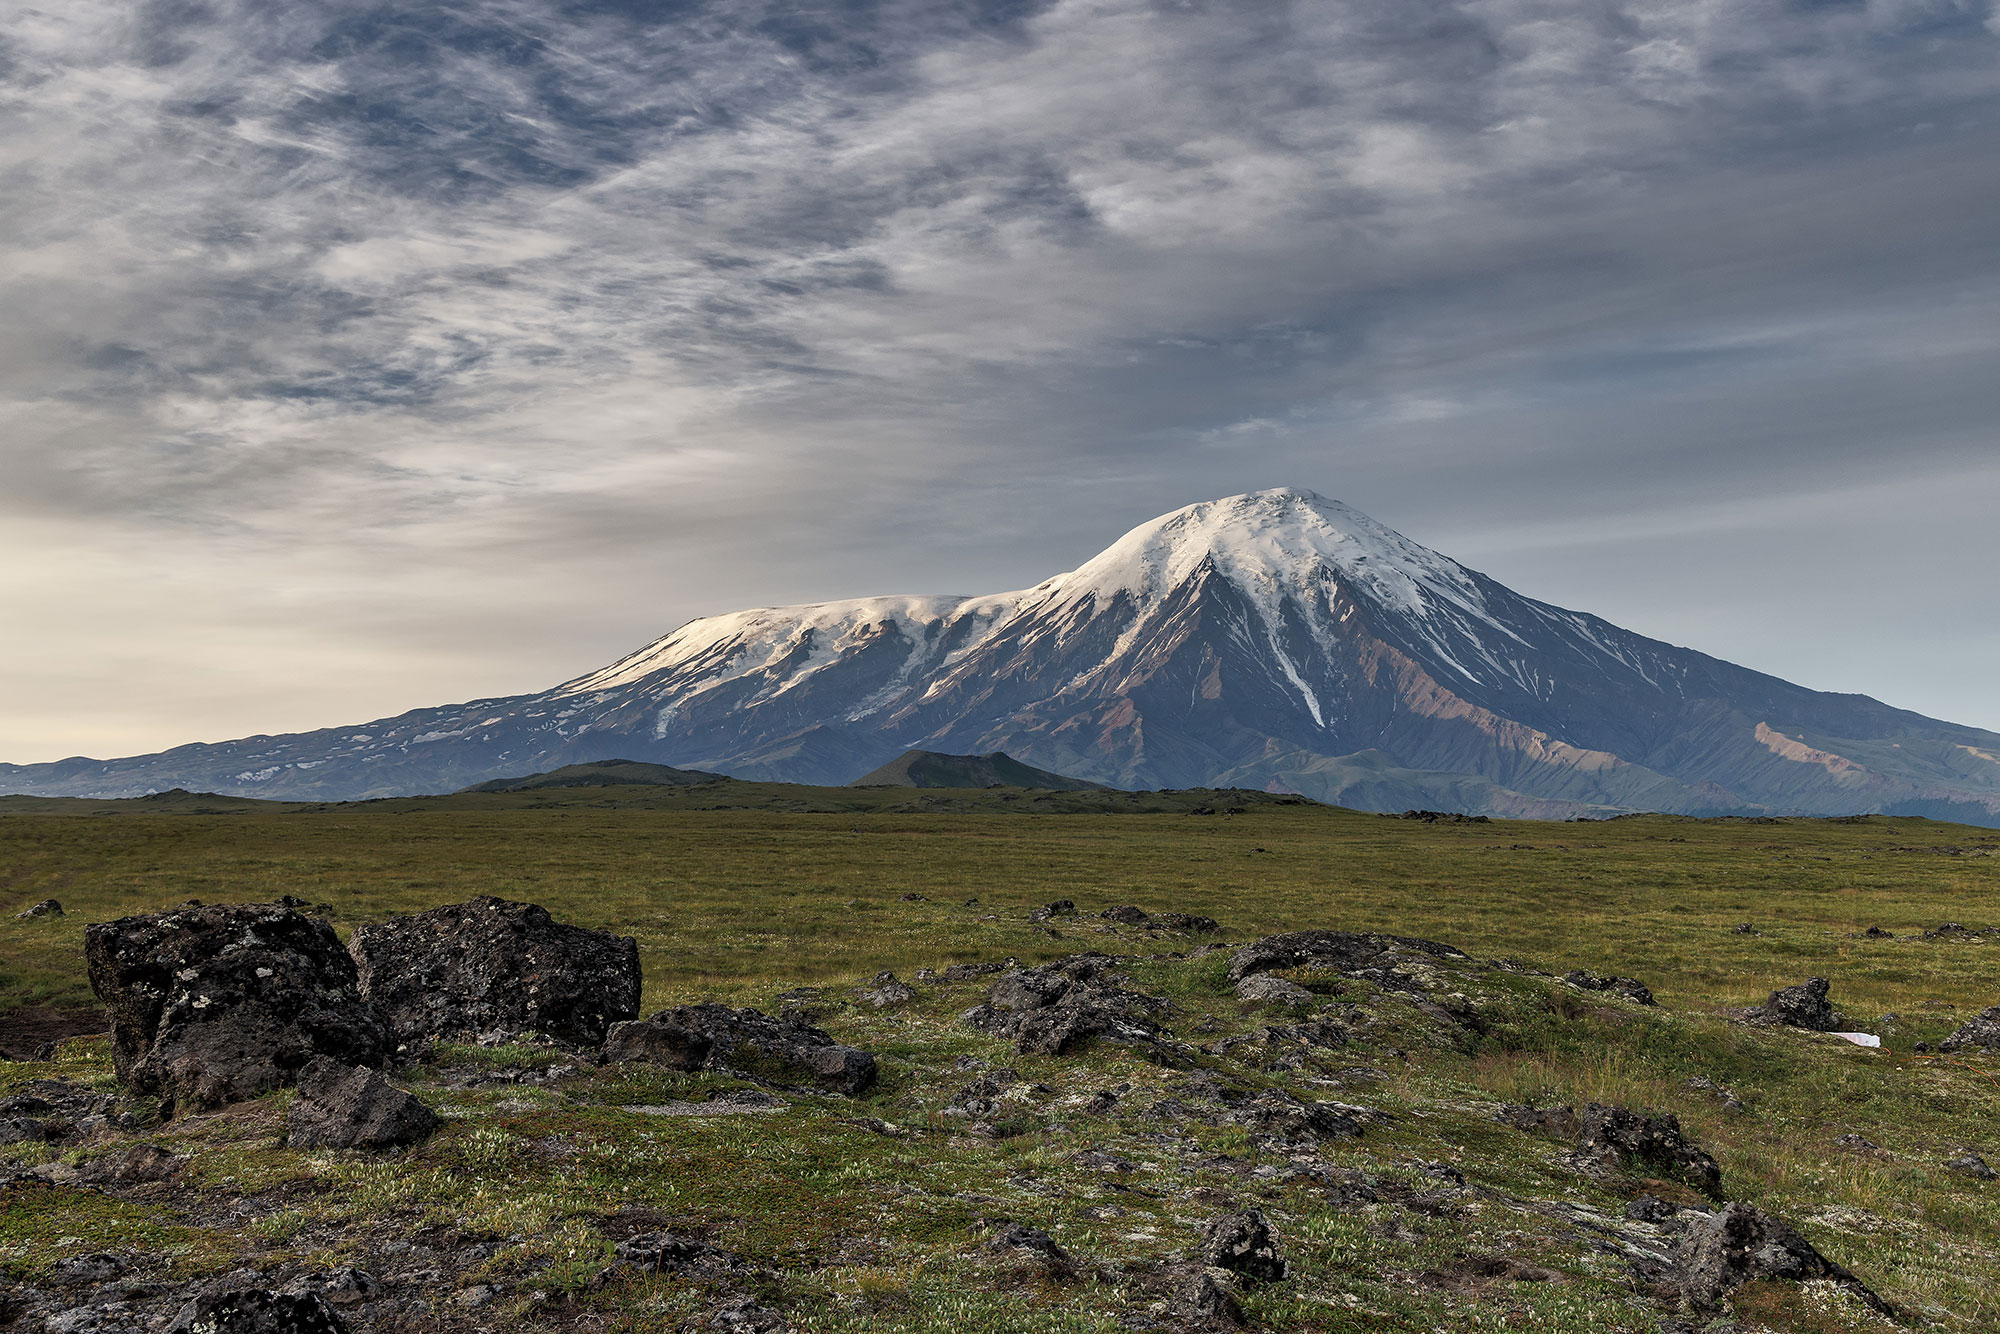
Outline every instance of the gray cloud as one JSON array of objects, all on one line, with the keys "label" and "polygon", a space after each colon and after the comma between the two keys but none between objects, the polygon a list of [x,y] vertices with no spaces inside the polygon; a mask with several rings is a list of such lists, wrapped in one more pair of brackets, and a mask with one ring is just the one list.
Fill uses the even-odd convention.
[{"label": "gray cloud", "polygon": [[1750,5],[1564,0],[834,5],[505,0],[433,8],[79,0],[6,20],[0,70],[0,596],[25,634],[0,654],[0,753],[21,760],[339,721],[461,695],[538,687],[702,611],[898,588],[976,589],[1035,581],[1161,509],[1255,486],[1295,482],[1337,495],[1522,587],[1782,674],[2000,727],[1992,689],[1992,471],[2000,292],[1994,9],[1986,0]]}]

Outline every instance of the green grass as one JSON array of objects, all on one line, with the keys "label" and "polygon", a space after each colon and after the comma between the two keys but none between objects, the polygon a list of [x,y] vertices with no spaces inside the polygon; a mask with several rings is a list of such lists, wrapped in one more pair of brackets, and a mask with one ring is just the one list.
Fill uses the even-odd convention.
[{"label": "green grass", "polygon": [[[1255,807],[1238,816],[631,810],[581,800],[538,808],[416,810],[387,802],[303,812],[0,816],[0,1006],[82,1003],[82,924],[186,900],[255,901],[289,893],[328,906],[339,929],[487,892],[541,903],[562,919],[636,935],[646,971],[646,1008],[709,997],[762,1005],[797,985],[824,986],[828,1029],[883,1056],[882,1087],[859,1101],[804,1099],[772,1116],[659,1119],[625,1110],[728,1086],[726,1078],[609,1068],[557,1087],[454,1086],[454,1074],[529,1054],[453,1049],[411,1082],[449,1121],[437,1138],[402,1156],[296,1153],[274,1145],[279,1098],[162,1127],[155,1137],[196,1164],[186,1198],[127,1205],[55,1187],[0,1213],[0,1266],[30,1279],[53,1259],[135,1237],[190,1275],[299,1257],[334,1265],[362,1233],[456,1226],[502,1243],[485,1264],[527,1326],[549,1302],[579,1302],[628,1329],[672,1329],[701,1295],[663,1279],[593,1291],[608,1212],[645,1208],[770,1265],[767,1297],[807,1331],[1102,1331],[1146,1301],[1144,1274],[1185,1249],[1225,1196],[1259,1204],[1278,1219],[1299,1276],[1251,1295],[1251,1313],[1271,1329],[1304,1331],[1476,1329],[1653,1331],[1662,1312],[1633,1305],[1622,1263],[1549,1208],[1559,1200],[1616,1214],[1637,1183],[1594,1183],[1558,1161],[1569,1146],[1496,1124],[1498,1103],[1605,1100],[1672,1112],[1723,1165],[1726,1192],[1779,1212],[1913,1316],[1965,1331],[2000,1327],[2000,1187],[1942,1171],[1941,1160],[1968,1142],[2000,1162],[2000,1072],[1990,1058],[1925,1059],[1910,1050],[2000,998],[2000,945],[1913,938],[1938,922],[2000,923],[2000,833],[1911,820],[1707,822],[1653,816],[1602,823],[1431,825],[1311,807]],[[1435,1217],[1393,1203],[1340,1211],[1308,1183],[1261,1185],[1192,1170],[1203,1154],[1256,1152],[1241,1129],[1186,1123],[1166,1145],[1143,1111],[1185,1077],[1112,1049],[1064,1059],[1026,1057],[955,1022],[982,987],[927,988],[917,1004],[884,1012],[848,1003],[849,989],[873,974],[1010,956],[1029,962],[1089,947],[1145,955],[1186,950],[1200,938],[1100,933],[1093,911],[1118,903],[1214,915],[1234,942],[1305,925],[1414,934],[1555,972],[1577,967],[1641,977],[1662,1001],[1653,1011],[1518,973],[1481,971],[1474,989],[1490,1032],[1467,1042],[1400,1000],[1343,979],[1335,991],[1377,1015],[1377,1032],[1329,1063],[1376,1066],[1387,1078],[1341,1087],[1222,1061],[1231,1077],[1367,1104],[1394,1118],[1325,1154],[1382,1182],[1420,1181],[1419,1162],[1450,1161],[1482,1190],[1454,1215]],[[1247,1032],[1277,1017],[1244,1012],[1213,957],[1134,961],[1133,986],[1175,1001],[1184,1037]],[[1858,1027],[1884,1033],[1887,1051],[1728,1023],[1721,1011],[1818,974]],[[977,1251],[979,1219],[1004,1216],[1043,1227],[1103,1271],[1088,1282],[1051,1285]],[[940,1114],[971,1055],[1054,1090],[1020,1094],[1005,1140],[971,1139]],[[1761,1329],[1861,1331],[1880,1322],[1826,1292],[1759,1288],[1740,1305]],[[1468,1256],[1516,1255],[1563,1272],[1561,1283],[1440,1281]],[[102,1042],[65,1045],[62,1071],[107,1079]],[[1092,1090],[1131,1083],[1120,1113],[1100,1120],[1074,1110]],[[205,1221],[198,1202],[222,1195],[269,1203],[230,1223]],[[1094,1146],[1141,1165],[1126,1175],[1080,1170],[1071,1156]],[[1087,916],[1035,928],[1028,906],[1074,898]],[[1731,1088],[1748,1108],[1736,1113],[1686,1085],[1696,1075]],[[13,911],[54,895],[66,917],[17,922]],[[1851,1131],[1882,1145],[1887,1157],[1843,1153],[1833,1141]],[[52,1067],[0,1064],[11,1085]],[[15,1145],[0,1152],[28,1163],[57,1151]],[[851,1123],[860,1115],[903,1128],[891,1137]],[[1902,938],[1855,938],[1873,924]]]}]

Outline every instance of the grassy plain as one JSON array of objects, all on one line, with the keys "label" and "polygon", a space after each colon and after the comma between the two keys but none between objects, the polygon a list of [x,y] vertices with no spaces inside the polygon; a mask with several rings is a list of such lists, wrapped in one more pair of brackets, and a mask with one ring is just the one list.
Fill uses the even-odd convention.
[{"label": "grassy plain", "polygon": [[[432,1142],[391,1159],[285,1150],[274,1142],[278,1099],[162,1127],[153,1140],[190,1156],[200,1189],[145,1204],[14,1198],[0,1217],[0,1265],[31,1279],[60,1254],[142,1237],[191,1275],[239,1264],[362,1262],[383,1228],[453,1228],[497,1240],[491,1267],[522,1325],[584,1311],[621,1329],[675,1329],[699,1296],[674,1285],[592,1291],[612,1212],[677,1220],[772,1266],[770,1298],[804,1330],[1107,1331],[1137,1297],[1108,1278],[1066,1287],[997,1274],[977,1249],[976,1219],[1004,1214],[1046,1228],[1073,1252],[1135,1272],[1183,1250],[1224,1197],[1255,1199],[1280,1222],[1299,1274],[1252,1296],[1252,1316],[1278,1330],[1658,1330],[1663,1310],[1634,1300],[1621,1261],[1559,1207],[1570,1201],[1614,1219],[1629,1189],[1578,1177],[1551,1144],[1494,1122],[1498,1103],[1603,1100],[1672,1112],[1723,1164],[1726,1191],[1785,1216],[1914,1319],[1965,1330],[2000,1329],[2000,1186],[1944,1171],[1942,1160],[1969,1144],[2000,1162],[2000,1087],[1991,1058],[1926,1059],[1911,1050],[2000,998],[2000,941],[1918,938],[1939,923],[2000,924],[2000,832],[1901,819],[1432,824],[1312,807],[1252,807],[1237,815],[708,811],[621,803],[613,789],[482,808],[401,803],[239,813],[0,816],[0,1009],[84,1003],[82,924],[183,901],[259,901],[289,893],[325,906],[338,929],[483,893],[539,902],[562,919],[639,938],[647,1008],[710,998],[770,1008],[791,988],[824,987],[825,1028],[884,1057],[882,1086],[855,1105],[803,1098],[781,1115],[659,1120],[625,1110],[729,1084],[718,1077],[607,1069],[563,1086],[460,1087],[465,1063],[528,1061],[528,1053],[457,1051],[410,1082],[452,1118]],[[982,988],[929,986],[913,1005],[882,1012],[847,999],[872,974],[1011,957],[1028,964],[1088,947],[1135,955],[1133,982],[1221,1035],[1269,1024],[1227,991],[1225,954],[1174,960],[1200,940],[1102,933],[1089,917],[1052,938],[1025,911],[1050,899],[1210,914],[1231,943],[1308,925],[1420,935],[1559,974],[1575,967],[1642,978],[1661,1001],[1649,1010],[1518,974],[1492,975],[1485,1038],[1446,1042],[1392,997],[1338,991],[1382,1016],[1381,1031],[1343,1056],[1387,1076],[1334,1093],[1395,1117],[1326,1155],[1384,1182],[1425,1179],[1427,1163],[1450,1162],[1473,1183],[1469,1202],[1437,1217],[1386,1204],[1335,1209],[1297,1181],[1251,1188],[1198,1174],[1200,1155],[1255,1153],[1239,1128],[1178,1125],[1171,1145],[1138,1110],[1185,1078],[1109,1048],[1065,1058],[1025,1057],[954,1022]],[[1869,1053],[1822,1035],[1742,1028],[1721,1013],[1813,974],[1831,977],[1835,1002],[1886,1046]],[[988,1141],[939,1117],[964,1058],[1019,1069],[1020,1132]],[[1882,1328],[1879,1318],[1822,1290],[1754,1289],[1738,1303],[1753,1328],[1840,1331]],[[1563,1271],[1562,1282],[1456,1281],[1453,1265],[1503,1252]],[[55,1063],[0,1065],[0,1082],[59,1072],[105,1082],[103,1044],[74,1040]],[[1089,1120],[1063,1109],[1084,1093],[1130,1083],[1119,1116]],[[1134,1164],[1123,1174],[1075,1167],[1074,1153],[1094,1146]],[[66,916],[19,922],[13,912],[52,895]],[[1733,1089],[1744,1111],[1687,1087],[1696,1076]],[[188,1198],[248,1200],[237,1212],[194,1209]],[[857,1113],[905,1128],[891,1137],[855,1127]]]}]

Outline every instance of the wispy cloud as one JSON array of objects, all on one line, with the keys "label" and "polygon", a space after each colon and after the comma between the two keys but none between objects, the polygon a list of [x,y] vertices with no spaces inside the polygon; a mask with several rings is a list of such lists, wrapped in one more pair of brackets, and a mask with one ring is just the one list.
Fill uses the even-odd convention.
[{"label": "wispy cloud", "polygon": [[[1911,408],[1893,442],[1913,467],[1943,474],[1990,449],[1990,363],[2000,294],[1994,9],[1986,0],[1750,5],[1669,0],[1346,0],[1335,5],[1065,2],[636,5],[628,0],[508,0],[426,7],[230,0],[79,1],[13,12],[0,43],[0,516],[34,517],[0,557],[34,561],[72,609],[105,597],[109,573],[73,551],[170,549],[195,590],[253,575],[252,619],[298,616],[296,589],[344,588],[299,624],[302,641],[379,644],[368,698],[454,693],[451,674],[514,652],[466,688],[526,687],[677,613],[910,582],[896,545],[924,538],[932,582],[970,587],[1041,576],[1054,551],[1083,554],[1120,521],[1209,494],[1295,480],[1412,521],[1443,547],[1487,504],[1601,505],[1612,465],[1635,485],[1727,487],[1807,468],[1866,478],[1889,436],[1860,430],[1835,378]],[[209,663],[200,616],[123,607],[165,681]],[[467,650],[397,681],[404,644],[370,610],[404,598]],[[89,690],[21,704],[48,717],[8,754],[48,753]],[[1620,430],[1616,400],[1648,403],[1651,420]],[[76,633],[48,609],[38,639]]]}]

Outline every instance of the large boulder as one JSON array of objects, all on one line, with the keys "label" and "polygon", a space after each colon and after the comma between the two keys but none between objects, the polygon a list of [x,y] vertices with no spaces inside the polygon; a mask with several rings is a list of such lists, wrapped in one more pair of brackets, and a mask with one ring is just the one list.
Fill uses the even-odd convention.
[{"label": "large boulder", "polygon": [[169,1110],[218,1105],[251,1098],[292,1082],[315,1056],[328,1055],[351,1064],[380,1064],[386,1050],[382,1025],[361,995],[355,966],[326,921],[276,904],[194,907],[87,926],[85,947],[90,985],[111,1014],[114,1064],[119,1077],[135,1092],[160,1095]]},{"label": "large boulder", "polygon": [[786,1086],[803,1086],[852,1096],[867,1091],[877,1076],[877,1062],[872,1053],[839,1043],[824,1031],[795,1019],[774,1018],[754,1009],[736,1009],[713,1002],[662,1011],[646,1021],[655,1033],[669,1028],[707,1042],[706,1067]]},{"label": "large boulder", "polygon": [[541,1035],[578,1046],[599,1046],[613,1023],[638,1017],[641,976],[636,940],[557,922],[540,906],[483,896],[469,901],[358,928],[349,942],[364,996],[379,1010],[394,1047],[409,1048],[440,1040]]},{"label": "large boulder", "polygon": [[299,1073],[297,1095],[287,1112],[287,1143],[296,1148],[378,1149],[408,1145],[426,1138],[443,1123],[436,1113],[409,1092],[390,1085],[379,1071],[318,1057]]},{"label": "large boulder", "polygon": [[1748,1022],[1769,1026],[1787,1026],[1822,1032],[1838,1031],[1844,1027],[1844,1019],[1832,1006],[1829,999],[1830,983],[1826,978],[1813,978],[1803,983],[1775,990],[1764,1005],[1750,1008],[1742,1015]]},{"label": "large boulder", "polygon": [[1683,1232],[1676,1248],[1675,1267],[1682,1296],[1692,1310],[1706,1314],[1718,1310],[1729,1294],[1751,1280],[1827,1280],[1841,1285],[1879,1313],[1893,1314],[1887,1304],[1848,1270],[1825,1257],[1782,1220],[1746,1203],[1733,1203],[1715,1213],[1696,1217]]},{"label": "large boulder", "polygon": [[1940,1046],[1940,1050],[1949,1051],[1972,1048],[1990,1052],[2000,1050],[2000,1005],[1987,1009],[1955,1030]]}]

